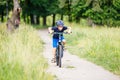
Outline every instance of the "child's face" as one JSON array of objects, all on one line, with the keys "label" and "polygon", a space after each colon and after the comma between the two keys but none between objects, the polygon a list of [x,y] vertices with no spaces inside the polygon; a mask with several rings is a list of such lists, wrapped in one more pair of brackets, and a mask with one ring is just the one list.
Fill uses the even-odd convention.
[{"label": "child's face", "polygon": [[63,28],[63,26],[58,26],[58,30],[60,30],[60,32]]}]

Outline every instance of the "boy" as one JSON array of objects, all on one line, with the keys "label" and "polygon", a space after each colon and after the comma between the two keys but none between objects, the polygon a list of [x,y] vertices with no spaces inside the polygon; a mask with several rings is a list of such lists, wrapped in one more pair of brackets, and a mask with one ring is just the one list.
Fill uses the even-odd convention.
[{"label": "boy", "polygon": [[[68,33],[71,33],[71,27],[68,27],[64,26],[64,22],[62,20],[58,20],[56,23],[57,26],[55,27],[49,27],[48,29],[49,33],[58,32],[64,32],[66,29]],[[59,40],[59,35],[58,34],[54,34],[53,37],[53,44],[52,42],[53,46],[53,57],[51,61],[53,62],[51,63],[55,63],[56,61],[56,52],[57,44]],[[64,45],[65,44],[65,40],[63,35],[62,37],[62,41]]]}]

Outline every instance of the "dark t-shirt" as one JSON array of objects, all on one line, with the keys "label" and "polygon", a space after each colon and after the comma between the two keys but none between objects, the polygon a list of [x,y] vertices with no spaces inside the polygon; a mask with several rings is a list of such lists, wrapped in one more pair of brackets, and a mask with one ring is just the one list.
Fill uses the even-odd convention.
[{"label": "dark t-shirt", "polygon": [[[56,27],[52,27],[52,30],[55,32],[64,32],[67,28],[65,25],[61,31],[57,29],[59,28]],[[59,35],[58,34],[54,34],[53,37],[55,39],[59,39]],[[62,34],[62,36],[63,36],[63,35]]]}]

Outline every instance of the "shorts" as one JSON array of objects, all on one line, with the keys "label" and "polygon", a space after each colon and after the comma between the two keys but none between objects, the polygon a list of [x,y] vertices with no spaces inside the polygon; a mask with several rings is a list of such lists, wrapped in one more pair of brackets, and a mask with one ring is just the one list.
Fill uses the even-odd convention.
[{"label": "shorts", "polygon": [[[57,47],[59,41],[59,39],[57,39],[53,38],[53,43],[52,41],[53,48],[57,48]],[[62,41],[65,41],[64,37],[62,37]]]}]

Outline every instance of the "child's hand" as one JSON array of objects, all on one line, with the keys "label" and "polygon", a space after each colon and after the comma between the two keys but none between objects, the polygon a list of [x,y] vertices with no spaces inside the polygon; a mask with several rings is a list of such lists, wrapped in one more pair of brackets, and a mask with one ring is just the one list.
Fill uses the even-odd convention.
[{"label": "child's hand", "polygon": [[72,33],[71,28],[72,27],[68,27],[68,31],[67,29],[68,34]]},{"label": "child's hand", "polygon": [[68,34],[73,33],[70,31],[68,31]]},{"label": "child's hand", "polygon": [[49,33],[52,34],[53,32],[54,31],[50,30]]},{"label": "child's hand", "polygon": [[53,31],[51,27],[49,27],[48,30],[51,35],[53,32]]}]

